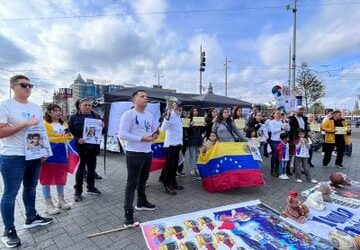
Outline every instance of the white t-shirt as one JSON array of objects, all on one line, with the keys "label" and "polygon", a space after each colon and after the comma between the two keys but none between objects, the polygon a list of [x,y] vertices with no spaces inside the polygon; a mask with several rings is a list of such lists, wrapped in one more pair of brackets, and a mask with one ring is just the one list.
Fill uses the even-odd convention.
[{"label": "white t-shirt", "polygon": [[142,152],[147,153],[151,152],[151,146],[152,142],[142,142],[141,138],[145,136],[151,136],[155,132],[153,116],[152,114],[146,111],[142,113],[138,112],[134,109],[132,109],[127,111],[121,116],[120,125],[119,129],[118,136],[120,140],[126,140],[126,151],[138,152]]},{"label": "white t-shirt", "polygon": [[53,131],[54,134],[57,135],[62,135],[64,132],[65,128],[62,124],[58,123],[52,123]]},{"label": "white t-shirt", "polygon": [[[41,108],[37,105],[31,102],[24,104],[19,102],[14,99],[10,99],[0,102],[0,123],[7,124],[13,126],[28,120],[32,119],[33,117],[37,118],[41,123],[42,119],[42,112]],[[25,156],[25,133],[26,129],[23,129],[15,134],[4,138],[0,139],[1,143],[0,154],[3,155],[8,155]]]},{"label": "white t-shirt", "polygon": [[280,134],[286,131],[287,133],[290,129],[290,125],[287,123],[285,123],[280,120],[279,121],[274,119],[275,120],[270,121],[269,123],[269,127],[271,134],[271,140],[276,141],[281,141],[280,136]]},{"label": "white t-shirt", "polygon": [[162,130],[164,130],[166,134],[165,136],[164,147],[174,146],[183,144],[183,131],[182,122],[180,116],[174,111],[172,111],[169,120],[164,119],[162,126],[161,125]]}]

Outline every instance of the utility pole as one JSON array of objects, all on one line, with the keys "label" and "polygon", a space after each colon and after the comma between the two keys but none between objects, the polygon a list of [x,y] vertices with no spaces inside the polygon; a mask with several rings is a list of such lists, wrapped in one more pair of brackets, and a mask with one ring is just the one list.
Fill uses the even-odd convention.
[{"label": "utility pole", "polygon": [[289,69],[288,67],[289,72],[288,79],[288,85],[291,90],[291,45],[289,45],[289,63],[288,65]]},{"label": "utility pole", "polygon": [[161,78],[165,77],[159,73],[156,75],[153,76],[156,77],[157,77],[157,85],[159,89],[160,87],[160,78]]},{"label": "utility pole", "polygon": [[227,97],[227,75],[228,67],[228,63],[232,63],[231,62],[226,56],[225,61],[225,65],[224,63],[225,69],[225,97]]},{"label": "utility pole", "polygon": [[205,70],[206,62],[206,56],[205,58],[206,54],[205,51],[202,51],[202,45],[200,45],[200,65],[199,69],[200,73],[200,80],[199,78],[200,86],[200,96],[202,93],[202,72],[206,71]]},{"label": "utility pole", "polygon": [[296,22],[297,4],[297,0],[294,0],[294,6],[292,7],[289,5],[287,5],[287,10],[289,10],[291,9],[293,13],[293,33],[292,50],[292,67],[291,65],[292,73],[291,90],[294,91],[295,89],[296,70]]}]

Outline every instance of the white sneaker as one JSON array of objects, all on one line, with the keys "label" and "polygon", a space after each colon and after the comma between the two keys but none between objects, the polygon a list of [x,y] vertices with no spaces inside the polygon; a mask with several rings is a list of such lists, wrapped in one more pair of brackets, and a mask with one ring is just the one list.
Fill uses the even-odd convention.
[{"label": "white sneaker", "polygon": [[314,179],[310,179],[312,180],[309,182],[316,184],[318,183],[318,181]]},{"label": "white sneaker", "polygon": [[289,178],[285,173],[283,176],[283,179],[288,180]]},{"label": "white sneaker", "polygon": [[52,201],[52,199],[46,199],[45,202],[46,205],[45,212],[50,215],[55,215],[60,213],[60,210],[56,207],[54,205]]},{"label": "white sneaker", "polygon": [[279,175],[278,179],[279,177],[279,179],[283,179],[283,175]]},{"label": "white sneaker", "polygon": [[197,176],[196,172],[193,168],[190,172],[190,175],[193,176]]},{"label": "white sneaker", "polygon": [[302,183],[303,181],[300,179],[296,179],[297,184],[298,183]]}]

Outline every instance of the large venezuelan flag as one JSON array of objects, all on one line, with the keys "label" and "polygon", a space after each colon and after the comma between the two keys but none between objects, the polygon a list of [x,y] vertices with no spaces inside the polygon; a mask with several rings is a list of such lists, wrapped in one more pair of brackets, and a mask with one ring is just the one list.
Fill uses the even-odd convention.
[{"label": "large venezuelan flag", "polygon": [[69,142],[50,142],[51,148],[52,148],[53,156],[49,157],[46,162],[42,163],[42,167],[40,175],[40,183],[43,185],[65,185],[67,181],[67,173],[75,174],[80,163],[80,158],[76,150],[76,144],[74,139]]},{"label": "large venezuelan flag", "polygon": [[151,147],[152,149],[152,163],[151,165],[150,172],[156,171],[162,169],[166,166],[166,159],[164,147],[165,133],[164,131],[160,130],[159,131],[160,133],[158,138],[154,142]]},{"label": "large venezuelan flag", "polygon": [[244,142],[218,142],[204,154],[200,153],[197,164],[202,180],[203,187],[209,192],[221,191],[234,188],[261,185],[265,184],[259,162],[253,159],[248,143]]}]

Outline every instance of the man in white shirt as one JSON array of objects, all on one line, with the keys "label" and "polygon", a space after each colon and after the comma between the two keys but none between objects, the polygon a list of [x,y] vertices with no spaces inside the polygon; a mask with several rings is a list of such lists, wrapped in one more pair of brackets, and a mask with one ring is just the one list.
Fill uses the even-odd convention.
[{"label": "man in white shirt", "polygon": [[158,133],[154,125],[154,119],[151,113],[145,111],[148,101],[147,96],[144,90],[137,90],[132,95],[132,97],[134,108],[125,112],[121,118],[119,131],[118,135],[119,139],[126,141],[126,155],[127,171],[128,175],[125,193],[124,209],[125,211],[125,218],[124,227],[134,225],[133,212],[134,212],[133,205],[136,187],[137,188],[138,198],[137,204],[135,207],[136,210],[155,210],[156,206],[148,202],[145,192],[147,180],[149,176],[149,172],[152,158],[151,145],[154,140],[158,138]]},{"label": "man in white shirt", "polygon": [[178,166],[179,158],[179,154],[182,147],[183,141],[183,130],[182,123],[180,115],[182,110],[182,106],[181,101],[177,100],[173,105],[170,111],[165,117],[162,124],[161,128],[166,133],[165,137],[164,146],[166,154],[166,168],[162,171],[160,179],[164,183],[165,193],[172,195],[176,195],[177,194],[175,190],[183,190],[184,188],[177,184],[176,178],[176,174]]},{"label": "man in white shirt", "polygon": [[1,202],[1,214],[5,228],[2,240],[6,247],[10,248],[19,246],[21,242],[16,233],[14,222],[14,212],[16,196],[20,188],[21,182],[23,182],[23,200],[26,212],[26,219],[24,228],[30,228],[41,225],[47,225],[54,220],[50,218],[44,218],[37,214],[35,207],[36,193],[36,188],[40,172],[41,159],[25,160],[25,132],[29,127],[37,125],[42,119],[42,112],[40,106],[28,101],[33,86],[28,77],[21,75],[15,75],[10,80],[10,86],[14,93],[14,97],[1,102],[0,105],[0,139],[1,143],[0,156],[0,162],[1,170],[4,186]]}]

